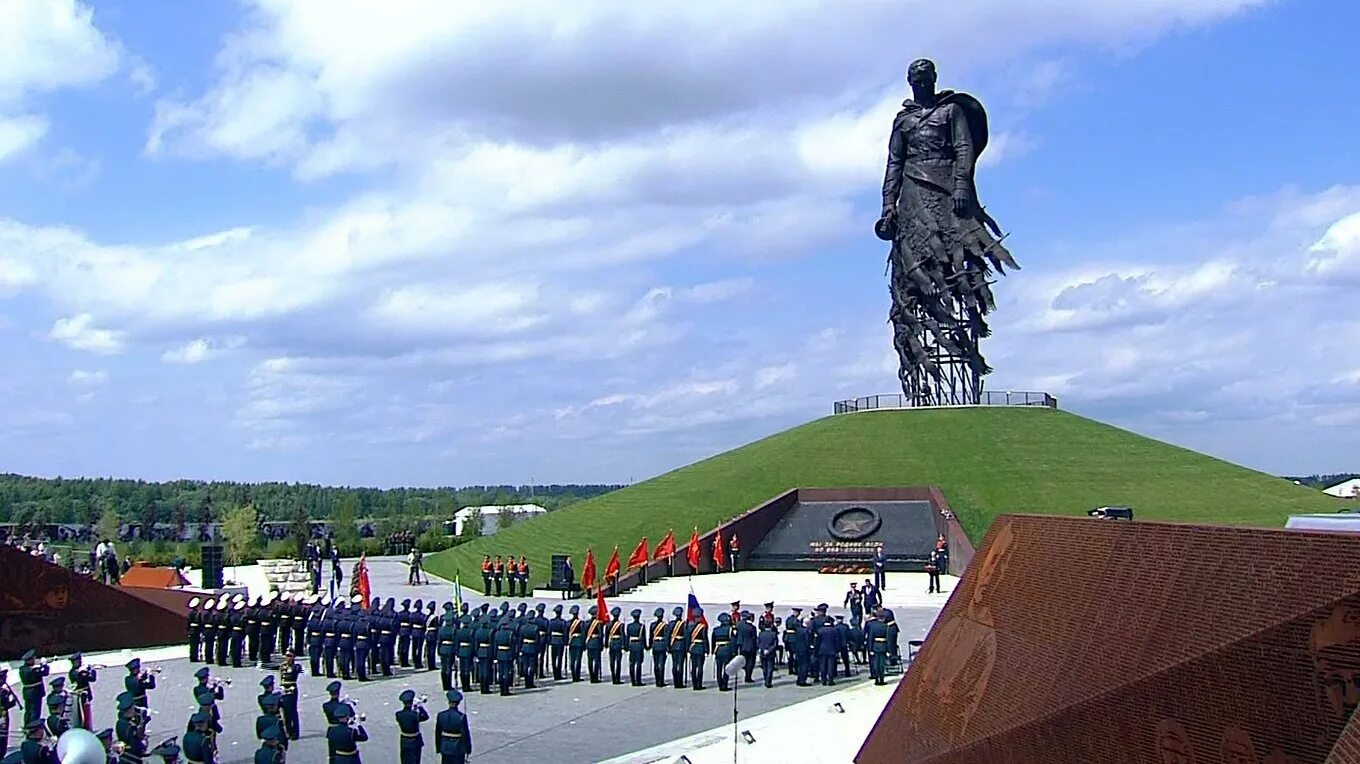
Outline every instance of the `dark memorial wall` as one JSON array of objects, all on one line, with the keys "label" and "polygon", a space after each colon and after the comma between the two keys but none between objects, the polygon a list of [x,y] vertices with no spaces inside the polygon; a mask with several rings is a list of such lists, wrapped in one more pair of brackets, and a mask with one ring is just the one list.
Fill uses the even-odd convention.
[{"label": "dark memorial wall", "polygon": [[836,563],[867,563],[881,546],[887,556],[889,570],[920,570],[934,544],[937,534],[934,509],[930,501],[798,501],[749,554],[749,567],[763,569],[808,569]]},{"label": "dark memorial wall", "polygon": [[856,758],[860,764],[1125,762],[1129,764],[1302,764],[1353,761],[1360,730],[1348,730],[1360,696],[1360,538],[1348,535],[1242,528],[1015,515],[999,517]]},{"label": "dark memorial wall", "polygon": [[108,586],[9,547],[0,547],[0,660],[15,660],[27,649],[34,648],[43,656],[66,655],[76,651],[91,652],[181,643],[186,635],[187,620],[184,614],[154,604],[115,587]]}]

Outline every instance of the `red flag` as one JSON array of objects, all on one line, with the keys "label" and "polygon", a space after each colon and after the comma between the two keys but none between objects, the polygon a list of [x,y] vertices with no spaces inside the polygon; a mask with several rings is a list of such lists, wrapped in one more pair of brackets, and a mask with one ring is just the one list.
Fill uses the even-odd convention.
[{"label": "red flag", "polygon": [[587,590],[594,586],[596,579],[596,566],[593,553],[593,549],[588,549],[581,578],[581,587]]},{"label": "red flag", "polygon": [[628,568],[630,569],[634,567],[646,565],[649,560],[648,543],[645,535],[630,556],[628,560]]},{"label": "red flag", "polygon": [[674,531],[671,529],[657,546],[654,553],[654,559],[659,560],[664,558],[673,556],[676,552],[676,547]]},{"label": "red flag", "polygon": [[607,582],[613,579],[617,579],[620,573],[620,560],[618,547],[615,546],[613,553],[606,566],[604,577]]},{"label": "red flag", "polygon": [[713,559],[718,571],[720,571],[725,567],[726,559],[721,528],[715,534],[713,545]]},{"label": "red flag", "polygon": [[366,555],[362,555],[358,565],[358,570],[355,576],[358,592],[361,597],[361,607],[368,610],[371,599],[371,588],[366,560]]},{"label": "red flag", "polygon": [[603,591],[603,586],[597,592],[597,620],[606,623],[610,621],[609,611],[604,598]]},{"label": "red flag", "polygon": [[692,571],[697,572],[701,555],[699,535],[696,527],[693,531],[688,547],[687,558],[688,563]]}]

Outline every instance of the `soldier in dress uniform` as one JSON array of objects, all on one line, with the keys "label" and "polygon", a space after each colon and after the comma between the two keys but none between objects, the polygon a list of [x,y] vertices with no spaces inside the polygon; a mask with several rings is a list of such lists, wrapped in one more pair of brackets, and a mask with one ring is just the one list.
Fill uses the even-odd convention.
[{"label": "soldier in dress uniform", "polygon": [[581,682],[581,666],[582,658],[585,648],[586,625],[579,617],[579,606],[574,604],[569,609],[569,619],[567,625],[567,641],[570,672],[572,682]]},{"label": "soldier in dress uniform", "polygon": [[511,686],[513,679],[513,671],[516,643],[516,631],[511,619],[507,617],[502,619],[498,624],[492,638],[496,663],[497,679],[501,696],[511,696]]},{"label": "soldier in dress uniform", "polygon": [[445,602],[444,613],[435,628],[436,640],[436,650],[439,666],[442,688],[445,693],[453,688],[453,678],[455,667],[457,627],[454,622],[453,607],[452,603]]},{"label": "soldier in dress uniform", "polygon": [[[280,697],[276,692],[268,691],[258,697],[261,714],[256,718],[255,727],[257,739],[263,741],[268,733],[276,729],[282,729],[283,725],[279,710]],[[286,740],[283,747],[287,747]]]},{"label": "soldier in dress uniform", "polygon": [[801,608],[793,607],[790,615],[786,617],[783,623],[782,643],[786,654],[787,668],[791,675],[796,671],[796,658],[797,652],[794,648],[794,640],[797,633],[801,617]]},{"label": "soldier in dress uniform", "polygon": [[818,661],[820,682],[825,686],[833,686],[836,673],[836,659],[840,651],[840,633],[834,624],[825,619],[821,619],[815,631],[815,649]]},{"label": "soldier in dress uniform", "polygon": [[624,627],[624,637],[628,654],[630,684],[635,687],[643,686],[642,676],[643,672],[643,665],[648,645],[648,630],[646,625],[641,622],[642,610],[635,609],[630,612],[631,621]]},{"label": "soldier in dress uniform", "polygon": [[621,619],[621,609],[616,606],[610,609],[610,620],[606,629],[605,640],[609,656],[609,664],[612,684],[622,684],[622,658],[625,647],[624,636],[624,625]]},{"label": "soldier in dress uniform", "polygon": [[35,721],[25,726],[25,737],[19,748],[20,760],[24,764],[58,764],[54,748],[45,742],[45,727],[41,721]]},{"label": "soldier in dress uniform", "polygon": [[71,655],[71,668],[68,673],[68,684],[73,695],[74,711],[71,722],[73,726],[88,730],[93,727],[93,716],[92,709],[93,685],[97,680],[97,669],[83,665],[83,655],[78,652]]},{"label": "soldier in dress uniform", "polygon": [[286,760],[286,750],[284,746],[286,739],[283,731],[275,727],[265,733],[261,746],[254,755],[254,764],[283,764]]},{"label": "soldier in dress uniform", "polygon": [[271,613],[276,634],[274,643],[270,645],[271,650],[277,649],[281,655],[291,647],[292,627],[291,629],[293,611],[292,602],[293,595],[288,592],[281,592],[273,600],[271,606]]},{"label": "soldier in dress uniform", "polygon": [[322,703],[322,711],[328,728],[337,723],[336,709],[342,704],[340,697],[342,686],[341,682],[337,681],[333,681],[327,685],[326,690],[328,694],[328,699]]},{"label": "soldier in dress uniform", "polygon": [[337,611],[336,629],[337,635],[337,656],[339,676],[347,682],[353,678],[353,668],[355,661],[355,647],[356,623],[353,617],[353,612],[345,602],[340,602]]},{"label": "soldier in dress uniform", "polygon": [[838,637],[837,641],[839,657],[844,669],[844,677],[851,677],[850,656],[851,630],[849,625],[845,623],[845,619],[843,615],[837,615],[835,618],[834,628],[836,629]]},{"label": "soldier in dress uniform", "polygon": [[224,699],[225,691],[221,683],[209,684],[210,672],[209,668],[205,666],[200,668],[195,672],[196,684],[191,690],[196,702],[199,707],[206,707],[210,714],[215,725],[220,719],[220,713],[215,702]]},{"label": "soldier in dress uniform", "polygon": [[23,722],[26,731],[29,724],[40,719],[42,715],[43,699],[46,692],[45,681],[50,672],[50,667],[46,662],[39,664],[36,659],[36,653],[32,648],[22,654],[23,665],[18,670],[24,707]]},{"label": "soldier in dress uniform", "polygon": [[407,617],[410,624],[410,632],[411,648],[410,652],[412,667],[419,672],[424,669],[424,653],[426,618],[422,599],[416,599]]},{"label": "soldier in dress uniform", "polygon": [[436,601],[432,599],[427,604],[427,610],[424,617],[425,622],[424,665],[426,671],[433,671],[437,669],[438,634],[441,620],[441,616],[436,613]]},{"label": "soldier in dress uniform", "polygon": [[502,561],[501,556],[497,555],[494,559],[492,565],[492,575],[495,588],[495,596],[499,597],[502,596],[502,583],[504,575],[504,564]]},{"label": "soldier in dress uniform", "polygon": [[232,604],[230,596],[224,595],[219,599],[214,612],[214,619],[216,626],[216,640],[214,658],[215,665],[222,666],[228,665],[232,632],[230,609]]},{"label": "soldier in dress uniform", "polygon": [[293,599],[292,636],[292,644],[295,654],[301,655],[304,649],[304,643],[308,625],[307,621],[313,600],[311,596],[305,596],[301,593],[297,593]]},{"label": "soldier in dress uniform", "polygon": [[298,711],[298,679],[302,672],[302,667],[296,663],[294,652],[290,649],[284,653],[284,659],[278,670],[280,689],[280,710],[283,721],[283,730],[287,740],[297,740],[300,736],[300,721]]},{"label": "soldier in dress uniform", "polygon": [[671,655],[673,687],[679,689],[687,686],[686,663],[686,658],[688,650],[686,624],[683,616],[685,611],[683,607],[677,606],[673,610],[673,619],[667,626],[669,651]]},{"label": "soldier in dress uniform", "polygon": [[308,655],[310,663],[310,676],[316,677],[322,675],[322,662],[324,631],[324,613],[320,604],[318,595],[313,595],[309,598],[310,606],[306,620],[307,630],[306,638]]},{"label": "soldier in dress uniform", "polygon": [[141,660],[133,657],[126,665],[129,673],[125,680],[125,690],[133,697],[135,704],[142,708],[149,708],[148,691],[156,687],[155,673],[141,670]]},{"label": "soldier in dress uniform", "polygon": [[71,727],[65,712],[69,696],[64,688],[65,678],[59,676],[52,680],[50,691],[46,699],[47,715],[44,728],[47,735],[54,739],[58,738]]},{"label": "soldier in dress uniform", "polygon": [[880,608],[882,618],[885,623],[888,634],[888,662],[892,665],[899,665],[901,662],[899,639],[900,629],[891,610],[884,608]]},{"label": "soldier in dress uniform", "polygon": [[19,705],[19,699],[7,684],[8,672],[8,666],[0,663],[0,758],[4,757],[8,752],[10,726],[11,722],[10,716],[11,710]]},{"label": "soldier in dress uniform", "polygon": [[551,654],[552,675],[554,680],[561,680],[563,676],[563,659],[567,642],[566,637],[567,623],[562,617],[563,606],[559,604],[553,607],[554,616],[548,620],[548,637]]},{"label": "soldier in dress uniform", "polygon": [[[215,610],[216,601],[209,597],[198,604],[197,615],[201,640],[201,661],[209,664],[214,663],[216,635]],[[191,660],[197,663],[200,659],[200,654],[191,654]]]},{"label": "soldier in dress uniform", "polygon": [[539,665],[539,654],[540,634],[538,621],[536,615],[527,614],[521,617],[517,628],[519,659],[519,670],[526,689],[535,688],[535,681]]},{"label": "soldier in dress uniform", "polygon": [[588,610],[589,619],[585,628],[584,646],[586,653],[587,666],[590,683],[597,683],[601,682],[602,665],[605,631],[604,614],[599,613],[597,606],[591,606]]},{"label": "soldier in dress uniform", "polygon": [[404,599],[401,603],[401,608],[396,614],[396,622],[395,626],[397,634],[396,648],[399,665],[404,668],[410,667],[410,647],[412,623],[410,617],[411,599]]},{"label": "soldier in dress uniform", "polygon": [[754,622],[754,615],[749,611],[743,610],[740,614],[740,620],[733,625],[734,653],[744,656],[745,660],[745,680],[749,685],[753,680],[753,673],[756,667],[757,642],[758,632]]},{"label": "soldier in dress uniform", "polygon": [[694,615],[697,620],[690,623],[686,629],[686,634],[688,645],[688,657],[690,662],[691,690],[703,690],[703,670],[706,657],[709,653],[709,639],[708,628],[701,608],[696,608]]},{"label": "soldier in dress uniform", "polygon": [[273,663],[273,653],[278,644],[279,618],[277,612],[277,595],[271,591],[265,598],[258,617],[259,623],[260,643],[258,659],[260,668],[265,668]]},{"label": "soldier in dress uniform", "polygon": [[395,659],[395,652],[397,621],[396,603],[394,598],[389,597],[381,610],[373,615],[379,626],[379,643],[374,647],[383,676],[390,676]]},{"label": "soldier in dress uniform", "polygon": [[869,620],[865,624],[864,631],[870,657],[869,666],[871,676],[874,680],[875,685],[885,685],[886,664],[888,652],[888,632],[886,624],[880,619],[877,612],[871,611]]},{"label": "soldier in dress uniform", "polygon": [[757,639],[757,647],[764,684],[766,688],[772,687],[772,680],[779,643],[779,639],[774,620],[762,618],[759,633]]},{"label": "soldier in dress uniform", "polygon": [[354,631],[354,669],[359,682],[367,682],[369,678],[369,671],[371,664],[372,643],[371,639],[372,631],[368,612],[356,604],[362,601],[362,595],[353,595],[356,606],[351,612],[353,617]]},{"label": "soldier in dress uniform", "polygon": [[667,626],[664,615],[664,608],[658,606],[654,611],[654,620],[648,627],[648,645],[651,651],[653,680],[657,687],[666,687],[665,675],[666,667],[666,661],[669,650],[669,642],[666,630]]},{"label": "soldier in dress uniform", "polygon": [[321,624],[323,636],[322,645],[322,656],[326,678],[336,678],[336,660],[339,632],[338,611],[331,608],[329,601],[321,619]]},{"label": "soldier in dress uniform", "polygon": [[257,596],[252,603],[248,602],[244,611],[244,630],[246,646],[246,660],[258,666],[260,653],[260,619],[263,613],[263,605],[261,597]]},{"label": "soldier in dress uniform", "polygon": [[187,642],[189,649],[189,660],[194,663],[199,662],[200,648],[202,637],[202,613],[200,607],[202,600],[198,597],[191,597],[187,604]]},{"label": "soldier in dress uniform", "polygon": [[416,694],[409,688],[400,694],[398,698],[403,707],[394,713],[399,733],[399,764],[420,764],[424,742],[420,725],[430,719],[423,703],[416,704]]},{"label": "soldier in dress uniform", "polygon": [[472,671],[476,664],[476,634],[473,617],[469,614],[464,614],[460,618],[455,635],[460,686],[463,692],[471,692],[471,685]]},{"label": "soldier in dress uniform", "polygon": [[464,764],[472,752],[472,738],[467,716],[457,708],[462,699],[462,694],[455,689],[445,694],[449,707],[437,715],[435,730],[436,741],[441,764]]},{"label": "soldier in dress uniform", "polygon": [[798,686],[810,686],[809,677],[813,665],[812,654],[813,634],[811,626],[813,618],[809,617],[796,622],[795,631],[790,641],[791,648],[795,655],[794,660]]},{"label": "soldier in dress uniform", "polygon": [[115,726],[115,733],[119,742],[124,745],[120,760],[124,764],[140,764],[148,751],[145,729],[145,716],[141,708],[136,705],[132,696],[128,692],[119,694],[117,704],[119,716]]},{"label": "soldier in dress uniform", "polygon": [[712,644],[712,649],[715,661],[715,674],[720,692],[725,692],[730,690],[728,673],[724,670],[734,653],[732,638],[731,616],[726,611],[718,614],[718,624],[711,630]]},{"label": "soldier in dress uniform", "polygon": [[333,710],[337,722],[328,728],[326,735],[328,747],[329,764],[362,764],[358,744],[368,740],[368,735],[362,724],[355,723],[351,726],[350,720],[354,718],[354,711],[348,704],[340,703]]},{"label": "soldier in dress uniform", "polygon": [[483,613],[474,620],[473,631],[473,680],[477,683],[482,694],[490,694],[493,671],[493,655],[492,642],[493,630],[489,617]]},{"label": "soldier in dress uniform", "polygon": [[182,739],[182,749],[186,759],[203,764],[209,764],[216,761],[215,741],[207,726],[212,721],[210,715],[205,712],[200,711],[191,715],[189,722],[189,727]]},{"label": "soldier in dress uniform", "polygon": [[242,668],[245,657],[247,619],[247,605],[243,597],[232,605],[229,618],[231,631],[229,646],[231,665],[235,668]]},{"label": "soldier in dress uniform", "polygon": [[493,563],[490,555],[485,555],[481,565],[481,570],[484,584],[483,591],[486,597],[492,596]]},{"label": "soldier in dress uniform", "polygon": [[546,616],[546,603],[539,602],[535,608],[534,620],[538,628],[538,665],[535,678],[547,676],[549,666],[548,653],[549,631],[549,620]]}]

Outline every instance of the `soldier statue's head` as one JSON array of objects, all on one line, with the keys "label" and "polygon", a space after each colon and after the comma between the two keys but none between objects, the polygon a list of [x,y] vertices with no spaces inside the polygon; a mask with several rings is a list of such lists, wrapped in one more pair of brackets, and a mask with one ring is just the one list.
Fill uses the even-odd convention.
[{"label": "soldier statue's head", "polygon": [[937,72],[935,64],[929,59],[921,58],[912,62],[908,68],[907,75],[908,84],[915,90],[933,93],[937,78]]}]

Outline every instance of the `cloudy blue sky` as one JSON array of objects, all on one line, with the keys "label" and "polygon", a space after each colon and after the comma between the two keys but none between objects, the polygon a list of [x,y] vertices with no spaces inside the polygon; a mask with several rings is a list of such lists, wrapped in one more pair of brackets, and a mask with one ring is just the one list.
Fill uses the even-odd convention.
[{"label": "cloudy blue sky", "polygon": [[1000,283],[991,388],[1051,390],[1065,408],[1272,472],[1360,470],[1360,158],[1353,131],[1360,118],[1359,4],[1314,0],[1069,0],[483,3],[268,0],[174,3],[7,0],[0,16],[0,470],[39,474],[292,480],[374,485],[636,480],[827,413],[833,399],[895,390],[881,244],[872,237],[886,138],[910,58],[934,57],[944,86],[974,91],[989,106],[994,132],[979,188],[1025,269]]}]

